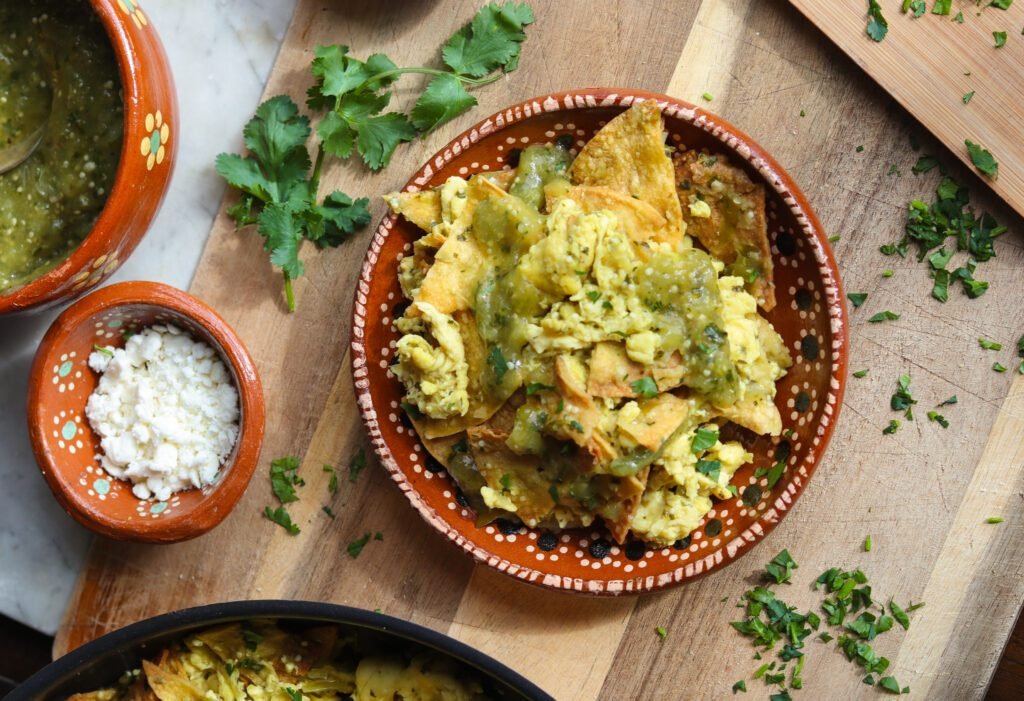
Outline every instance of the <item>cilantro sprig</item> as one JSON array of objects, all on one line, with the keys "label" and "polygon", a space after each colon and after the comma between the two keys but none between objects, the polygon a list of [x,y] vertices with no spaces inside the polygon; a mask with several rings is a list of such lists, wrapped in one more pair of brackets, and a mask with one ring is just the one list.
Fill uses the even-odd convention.
[{"label": "cilantro sprig", "polygon": [[258,107],[255,115],[244,128],[244,143],[249,152],[247,156],[223,153],[216,157],[215,171],[242,194],[238,202],[226,211],[239,227],[255,224],[264,241],[271,263],[283,272],[286,301],[289,311],[296,311],[292,281],[302,276],[305,270],[299,252],[303,241],[312,241],[318,248],[337,247],[370,221],[367,198],[353,199],[341,191],[329,193],[319,205],[317,201],[323,158],[322,151],[313,165],[306,146],[311,130],[309,119],[299,113],[299,108],[288,96],[280,95],[269,99]]},{"label": "cilantro sprig", "polygon": [[[469,23],[448,39],[441,52],[444,68],[397,66],[389,57],[378,53],[361,60],[349,55],[349,48],[343,45],[317,46],[311,69],[316,81],[308,92],[307,106],[312,110],[326,112],[316,130],[327,153],[344,160],[357,153],[369,169],[379,170],[387,165],[399,144],[411,141],[466,112],[478,102],[466,89],[494,82],[517,68],[523,43],[527,37],[523,28],[534,22],[534,13],[526,3],[506,2],[502,4],[491,3],[481,8]],[[388,89],[404,74],[427,74],[432,78],[417,100],[410,114],[385,111],[394,93]]]}]

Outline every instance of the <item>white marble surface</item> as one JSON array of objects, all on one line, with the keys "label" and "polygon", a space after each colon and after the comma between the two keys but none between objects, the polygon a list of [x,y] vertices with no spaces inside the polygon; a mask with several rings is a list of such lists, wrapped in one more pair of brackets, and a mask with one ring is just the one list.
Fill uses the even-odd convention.
[{"label": "white marble surface", "polygon": [[[174,136],[179,139],[177,165],[168,195],[153,227],[132,256],[110,281],[155,280],[187,289],[224,189],[211,164],[219,151],[240,149],[242,126],[255,108],[288,24],[296,0],[143,0],[141,4],[162,38],[176,82],[179,102],[179,123],[174,126]],[[0,319],[0,535],[0,612],[50,634],[56,630],[91,537],[58,507],[36,467],[26,435],[24,405],[28,370],[39,340],[58,311],[26,318]]]}]

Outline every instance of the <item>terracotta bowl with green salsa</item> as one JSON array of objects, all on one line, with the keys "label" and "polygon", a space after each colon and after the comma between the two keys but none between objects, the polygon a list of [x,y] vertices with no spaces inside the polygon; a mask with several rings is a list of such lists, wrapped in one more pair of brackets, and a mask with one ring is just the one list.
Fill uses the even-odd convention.
[{"label": "terracotta bowl with green salsa", "polygon": [[175,91],[166,55],[147,15],[134,0],[43,0],[31,3],[3,3],[0,13],[0,151],[39,137],[39,144],[25,162],[0,175],[0,315],[55,306],[79,296],[110,276],[134,250],[157,212],[169,184],[175,159],[177,112]]}]

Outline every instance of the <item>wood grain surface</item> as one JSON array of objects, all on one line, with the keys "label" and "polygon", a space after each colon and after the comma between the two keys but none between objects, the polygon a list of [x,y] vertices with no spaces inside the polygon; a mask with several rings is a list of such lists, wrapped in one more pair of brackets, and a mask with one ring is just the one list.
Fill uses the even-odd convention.
[{"label": "wood grain surface", "polygon": [[[988,148],[999,163],[999,178],[989,184],[1019,213],[1024,213],[1024,143],[1021,139],[1020,95],[1024,94],[1024,9],[1019,2],[1005,11],[992,7],[990,2],[954,1],[949,16],[932,15],[932,2],[926,3],[929,11],[919,18],[910,13],[901,13],[902,0],[880,0],[890,29],[882,42],[871,41],[866,32],[868,0],[790,0],[802,12],[891,95],[952,150],[967,166],[972,165],[964,141],[969,139]],[[993,32],[1007,32],[1006,45],[996,49]],[[965,94],[975,92],[967,105],[962,102]],[[953,21],[962,10],[963,24]]]},{"label": "wood grain surface", "polygon": [[[249,345],[263,375],[269,412],[262,475],[273,456],[303,455],[301,501],[289,507],[303,533],[294,538],[261,517],[262,507],[274,503],[268,479],[258,474],[241,503],[219,529],[193,542],[159,548],[97,541],[73,597],[54,649],[60,654],[110,629],[158,613],[211,601],[281,597],[332,601],[374,608],[448,632],[511,665],[561,699],[729,699],[733,682],[745,678],[758,699],[766,696],[749,643],[727,625],[738,616],[733,602],[754,583],[761,564],[787,547],[801,567],[780,596],[802,608],[818,606],[809,583],[828,566],[863,567],[881,600],[926,601],[907,634],[897,627],[874,643],[913,698],[982,698],[1024,598],[1024,377],[990,370],[994,359],[1016,369],[1011,347],[1024,328],[1019,292],[1024,266],[1021,220],[795,10],[782,0],[700,0],[604,3],[532,0],[537,13],[518,71],[476,93],[481,106],[426,139],[400,149],[389,169],[375,176],[352,164],[328,170],[324,187],[375,196],[398,187],[437,147],[486,114],[527,97],[578,86],[624,85],[664,92],[697,103],[709,91],[711,108],[761,142],[801,185],[831,234],[848,291],[870,293],[852,320],[852,368],[871,368],[865,379],[851,378],[836,435],[817,475],[788,517],[754,553],[733,566],[691,585],[640,597],[601,600],[535,589],[475,565],[420,520],[382,470],[374,465],[330,502],[322,463],[344,465],[365,439],[354,403],[347,348],[353,287],[370,232],[335,251],[306,253],[307,275],[297,283],[298,313],[284,313],[279,280],[252,232],[236,233],[222,212],[216,221],[191,291],[223,314]],[[359,56],[383,50],[402,66],[437,61],[437,44],[471,16],[478,2],[333,2],[301,0],[266,92],[302,95],[309,82],[307,67],[316,43],[344,42]],[[881,256],[877,246],[900,238],[908,200],[932,195],[939,172],[915,176],[909,170],[921,152],[939,156],[950,174],[973,187],[975,202],[1011,228],[996,244],[998,257],[978,269],[992,290],[976,301],[954,290],[945,306],[930,298],[931,282],[922,264]],[[832,644],[808,643],[803,699],[877,697]],[[892,436],[882,436],[898,375],[910,372],[920,418]],[[954,393],[960,403],[943,409],[950,429],[924,419],[925,411]],[[345,544],[369,531],[384,534],[353,561]],[[885,308],[902,314],[896,322],[868,324],[867,317]],[[999,354],[978,347],[982,334],[1005,344]],[[339,516],[333,522],[320,511],[329,502]],[[875,545],[869,554],[860,545],[869,533]],[[999,526],[984,523],[993,514],[1006,518]]]}]

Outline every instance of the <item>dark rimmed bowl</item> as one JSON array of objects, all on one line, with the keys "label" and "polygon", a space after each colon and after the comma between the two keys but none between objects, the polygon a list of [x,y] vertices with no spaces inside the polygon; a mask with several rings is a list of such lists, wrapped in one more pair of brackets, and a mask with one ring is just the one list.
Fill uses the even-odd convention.
[{"label": "dark rimmed bowl", "polygon": [[115,682],[125,671],[137,667],[143,657],[154,655],[162,645],[191,631],[216,625],[258,618],[312,624],[335,623],[387,635],[404,644],[413,643],[463,663],[477,671],[491,698],[510,701],[553,701],[551,696],[500,662],[454,639],[431,629],[391,616],[352,607],[316,602],[275,600],[254,600],[223,603],[191,608],[146,619],[105,635],[73,651],[39,671],[8,696],[7,701],[63,701],[70,694],[97,689]]}]

